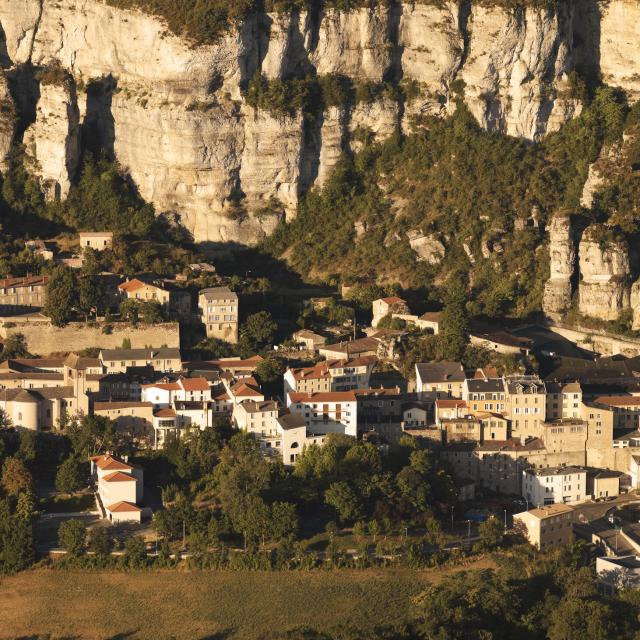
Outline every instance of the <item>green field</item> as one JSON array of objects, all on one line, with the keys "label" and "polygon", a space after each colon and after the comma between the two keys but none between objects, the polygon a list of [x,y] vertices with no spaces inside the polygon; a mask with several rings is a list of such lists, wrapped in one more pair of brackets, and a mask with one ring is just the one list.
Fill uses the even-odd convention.
[{"label": "green field", "polygon": [[[0,638],[9,639],[50,635],[51,639],[169,639],[202,640],[206,638],[253,639],[272,632],[306,626],[328,632],[339,627],[358,628],[366,639],[368,630],[378,625],[395,625],[411,615],[411,599],[430,583],[438,580],[447,570],[412,571],[408,570],[355,570],[296,572],[161,571],[113,572],[39,569],[0,579]],[[488,566],[488,561],[481,561],[477,566]]]}]

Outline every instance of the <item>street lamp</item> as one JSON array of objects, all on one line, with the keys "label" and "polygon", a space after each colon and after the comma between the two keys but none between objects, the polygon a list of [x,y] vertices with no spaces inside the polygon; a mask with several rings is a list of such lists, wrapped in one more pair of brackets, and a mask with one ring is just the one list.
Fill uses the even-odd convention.
[{"label": "street lamp", "polygon": [[507,530],[507,511],[508,510],[504,509],[504,531],[506,534]]},{"label": "street lamp", "polygon": [[455,508],[452,504],[451,509],[451,528],[453,532],[454,526],[454,510]]}]

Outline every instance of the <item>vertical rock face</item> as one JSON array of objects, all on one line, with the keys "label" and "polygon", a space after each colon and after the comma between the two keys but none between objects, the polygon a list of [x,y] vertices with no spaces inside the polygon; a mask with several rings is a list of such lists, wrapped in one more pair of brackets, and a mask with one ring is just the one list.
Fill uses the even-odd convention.
[{"label": "vertical rock face", "polygon": [[595,33],[599,40],[600,64],[603,80],[608,85],[623,87],[635,99],[640,98],[640,58],[638,54],[638,44],[640,40],[640,5],[632,0],[616,0],[599,5],[601,16],[599,26],[599,33]]},{"label": "vertical rock face", "polygon": [[7,79],[4,73],[0,69],[0,169],[4,168],[8,153],[9,153],[15,132],[16,111],[14,102],[10,92]]},{"label": "vertical rock face", "polygon": [[605,237],[606,230],[600,225],[591,225],[585,231],[579,245],[580,284],[579,289],[579,310],[582,314],[605,320],[616,320],[622,310],[630,306],[630,289],[629,282],[630,272],[629,249],[627,242],[623,239],[611,240]]},{"label": "vertical rock face", "polygon": [[249,203],[266,203],[270,195],[275,195],[290,211],[295,208],[298,198],[297,188],[302,157],[303,119],[301,113],[294,117],[275,118],[267,113],[248,108],[245,119],[244,136],[244,145],[240,166],[240,185]]},{"label": "vertical rock face", "polygon": [[557,214],[550,220],[549,230],[550,277],[545,286],[543,300],[543,309],[547,314],[552,316],[565,313],[571,307],[572,293],[572,280],[576,266],[576,251],[571,216],[564,214]]},{"label": "vertical rock face", "polygon": [[321,143],[316,183],[320,188],[324,185],[344,151],[348,133],[346,128],[346,124],[349,114],[345,112],[344,108],[334,106],[325,110],[320,133]]},{"label": "vertical rock face", "polygon": [[[120,10],[98,0],[0,0],[0,67],[8,70],[40,68],[57,62],[73,76],[79,88],[76,105],[74,96],[44,88],[26,139],[38,175],[65,191],[73,171],[77,129],[99,136],[101,145],[128,171],[141,192],[159,211],[176,211],[197,241],[254,243],[273,227],[273,218],[253,215],[275,196],[292,216],[299,199],[310,187],[323,185],[343,150],[358,149],[356,131],[367,128],[378,140],[391,135],[401,125],[407,131],[412,115],[450,113],[464,81],[464,99],[484,128],[535,140],[577,114],[581,106],[570,95],[567,77],[575,62],[600,68],[606,80],[640,96],[640,58],[637,53],[640,6],[633,0],[613,0],[596,8],[586,0],[559,2],[546,9],[532,7],[508,9],[475,2],[378,5],[345,12],[333,11],[256,14],[211,45],[196,46],[170,33],[161,20],[138,11]],[[355,83],[404,80],[415,89],[407,101],[382,97],[372,102],[326,109],[317,122],[306,122],[299,116],[285,119],[253,110],[243,103],[243,89],[256,72],[270,79],[304,75],[342,74]],[[14,136],[11,102],[4,79],[0,78],[0,163]],[[239,218],[234,204],[245,195],[244,214]]]},{"label": "vertical rock face", "polygon": [[632,311],[632,329],[636,331],[640,330],[640,279],[639,281],[634,282],[631,289],[630,300],[630,304]]},{"label": "vertical rock face", "polygon": [[80,120],[75,89],[71,81],[59,83],[42,84],[36,112],[36,120],[26,131],[24,137],[25,150],[30,171],[40,179],[46,199],[65,198],[77,171],[80,157]]},{"label": "vertical rock face", "polygon": [[318,75],[331,74],[340,74],[355,78],[374,81],[382,80],[392,61],[392,49],[390,41],[389,22],[390,12],[386,6],[378,6],[372,9],[362,9],[346,12],[329,10],[321,14],[316,45],[310,57]]},{"label": "vertical rock face", "polygon": [[487,129],[503,131],[511,135],[535,139],[551,129],[555,129],[575,113],[580,105],[566,95],[568,87],[567,74],[571,69],[572,13],[569,3],[558,3],[554,9],[517,9],[507,12],[498,7],[473,6],[469,20],[469,48],[460,76],[466,84],[465,93],[466,102],[476,117]]}]

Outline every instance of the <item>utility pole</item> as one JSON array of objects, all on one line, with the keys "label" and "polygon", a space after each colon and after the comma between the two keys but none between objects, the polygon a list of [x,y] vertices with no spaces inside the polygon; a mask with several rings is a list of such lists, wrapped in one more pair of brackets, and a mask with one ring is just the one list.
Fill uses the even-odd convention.
[{"label": "utility pole", "polygon": [[507,511],[508,510],[504,509],[504,531],[506,534],[507,530]]}]

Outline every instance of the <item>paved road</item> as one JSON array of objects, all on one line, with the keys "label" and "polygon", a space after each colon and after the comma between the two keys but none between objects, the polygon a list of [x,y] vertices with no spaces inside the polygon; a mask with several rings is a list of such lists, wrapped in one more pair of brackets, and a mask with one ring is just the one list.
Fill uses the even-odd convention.
[{"label": "paved road", "polygon": [[607,516],[610,511],[615,511],[618,506],[622,506],[629,503],[636,502],[640,502],[640,496],[636,493],[630,493],[619,496],[615,499],[607,502],[589,503],[582,504],[575,507],[577,519],[582,522],[590,522]]}]

